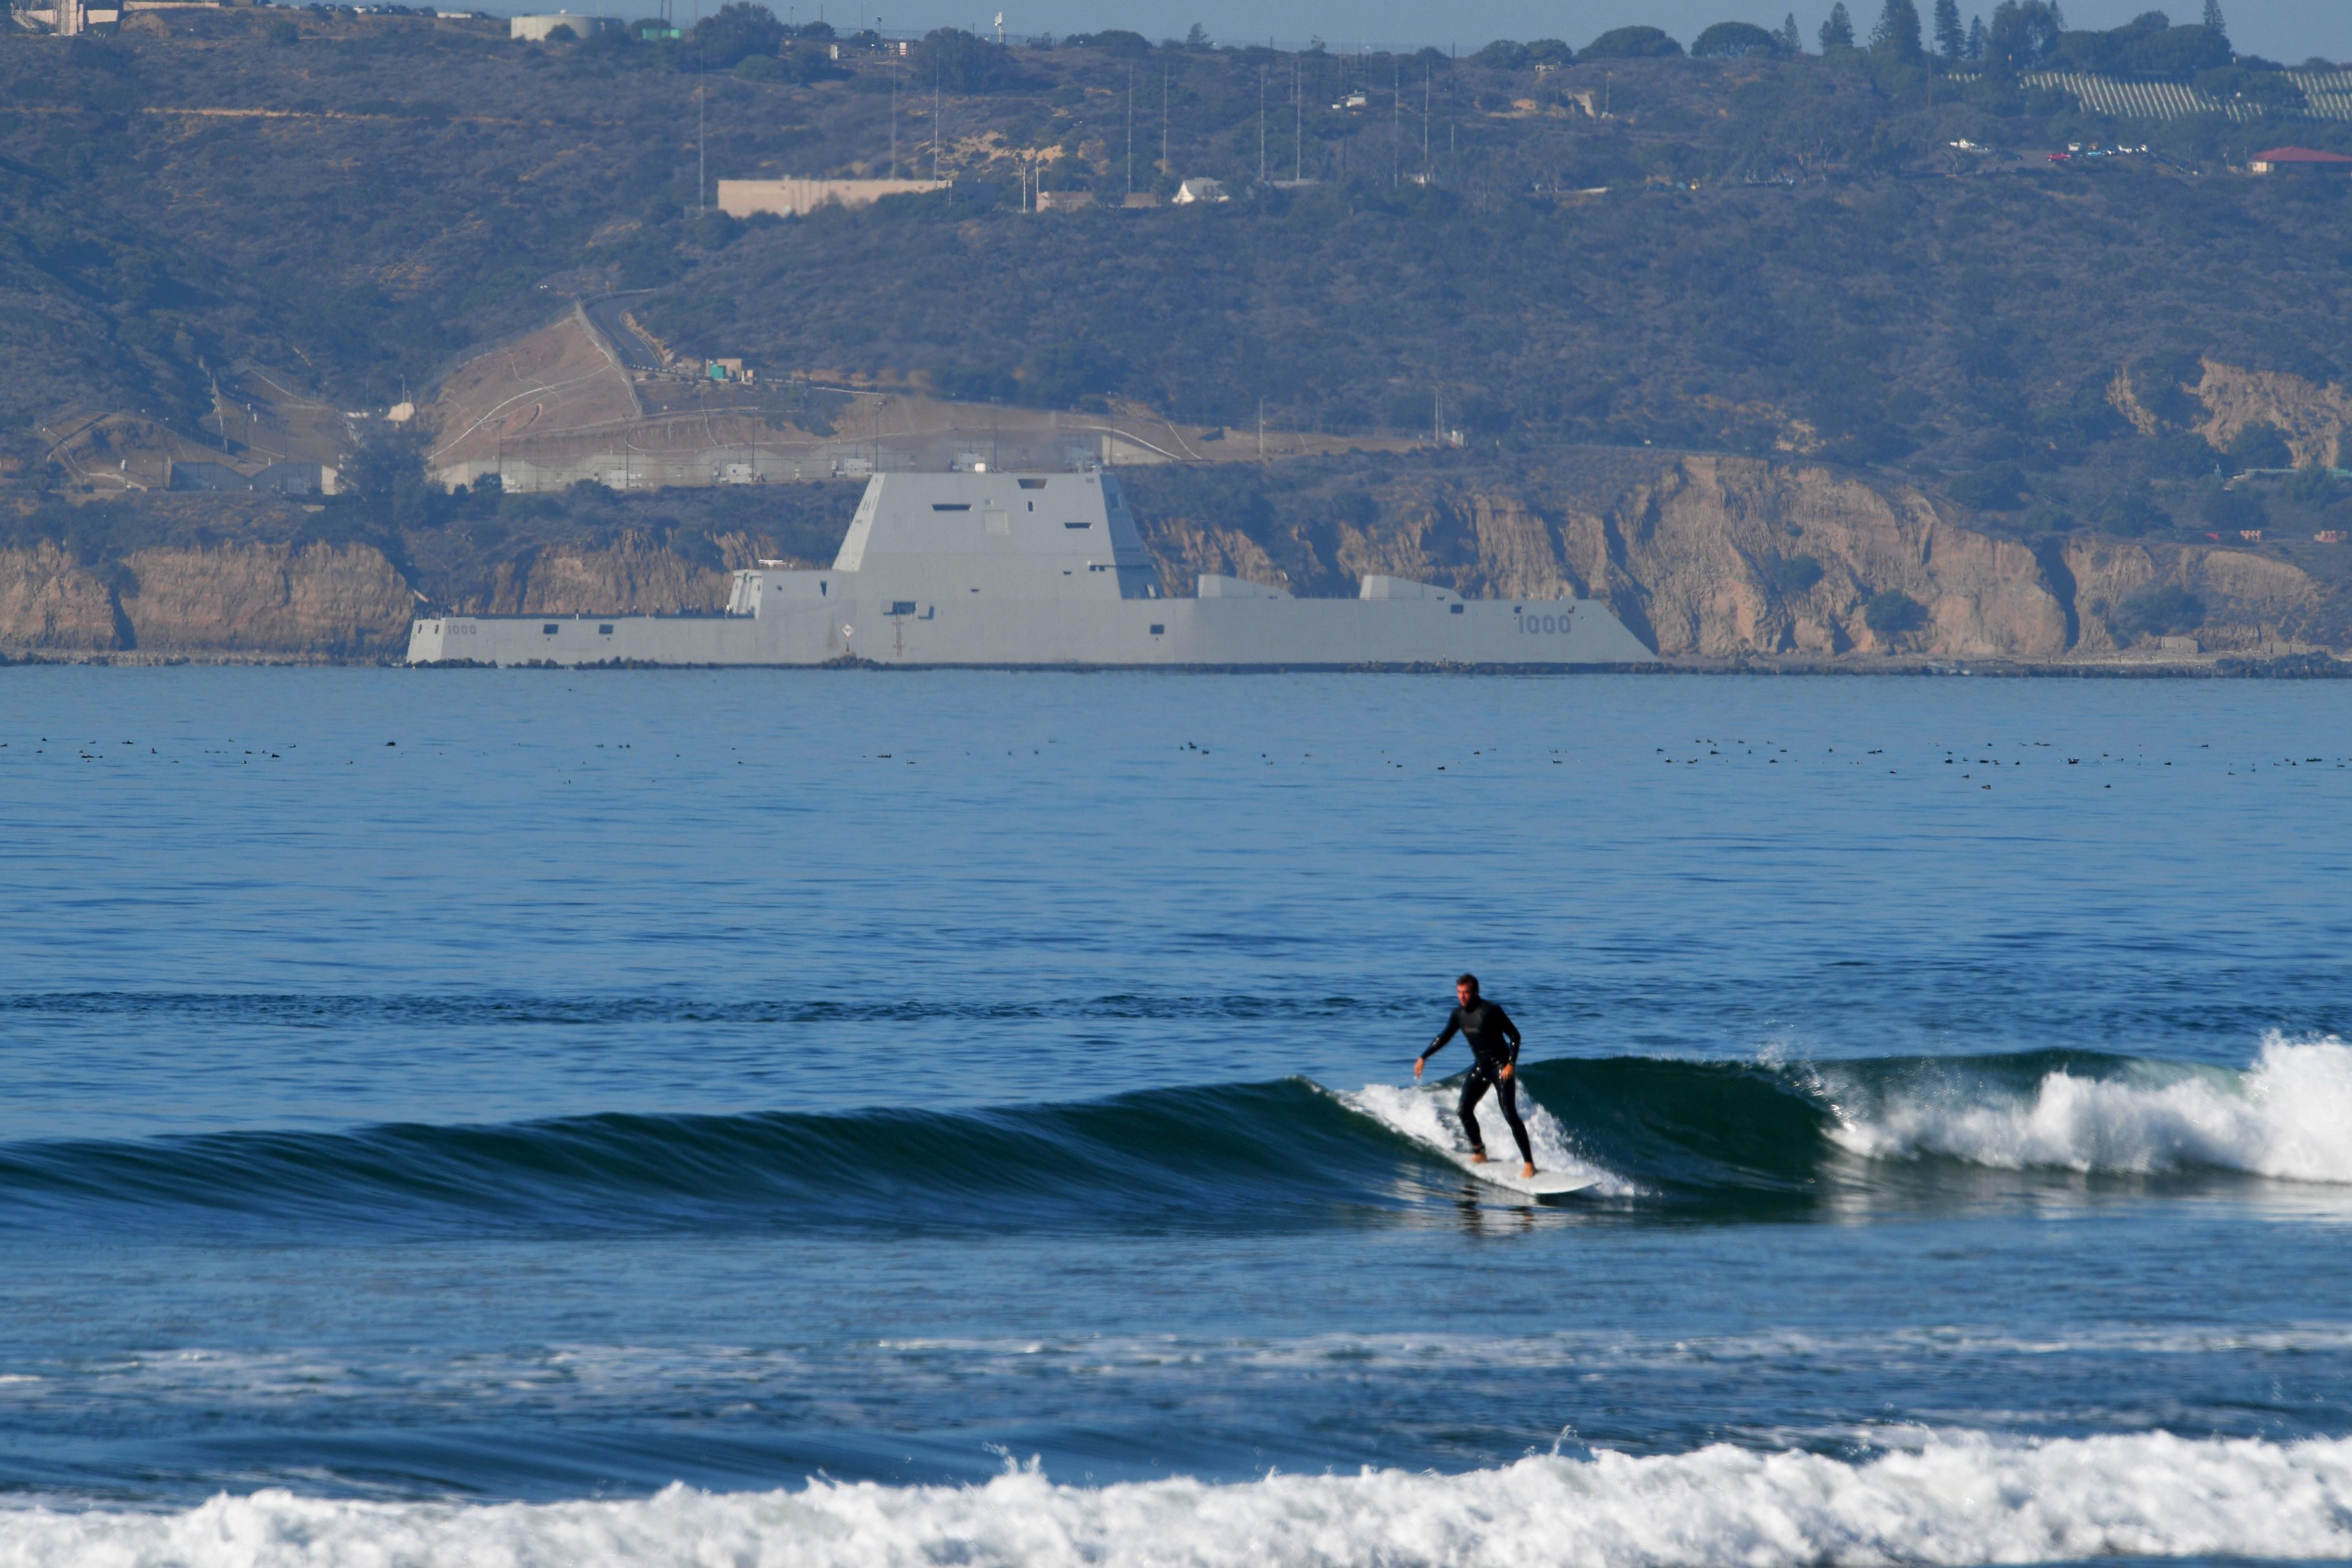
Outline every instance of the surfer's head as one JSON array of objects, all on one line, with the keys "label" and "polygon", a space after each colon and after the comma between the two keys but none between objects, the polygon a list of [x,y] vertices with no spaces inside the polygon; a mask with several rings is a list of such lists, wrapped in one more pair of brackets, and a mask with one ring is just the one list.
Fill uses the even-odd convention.
[{"label": "surfer's head", "polygon": [[1479,994],[1479,982],[1475,974],[1465,973],[1457,977],[1456,987],[1458,999],[1463,1005],[1467,1005],[1476,1000]]}]

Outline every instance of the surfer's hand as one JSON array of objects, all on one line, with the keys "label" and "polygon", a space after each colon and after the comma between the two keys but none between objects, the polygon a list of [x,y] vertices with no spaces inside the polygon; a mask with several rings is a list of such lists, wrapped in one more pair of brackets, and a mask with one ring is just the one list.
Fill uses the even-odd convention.
[{"label": "surfer's hand", "polygon": [[1498,1076],[1499,1079],[1507,1081],[1512,1079],[1514,1072],[1514,1065],[1507,1063],[1503,1065],[1499,1070]]},{"label": "surfer's hand", "polygon": [[1423,1058],[1416,1058],[1413,1068],[1413,1076],[1417,1081],[1422,1076],[1425,1062]]}]

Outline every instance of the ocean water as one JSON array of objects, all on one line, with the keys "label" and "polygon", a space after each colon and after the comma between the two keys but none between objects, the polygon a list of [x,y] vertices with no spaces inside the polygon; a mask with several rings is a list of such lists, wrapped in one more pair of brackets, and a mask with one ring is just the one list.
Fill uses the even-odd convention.
[{"label": "ocean water", "polygon": [[[2352,1559],[2352,734],[2332,682],[12,668],[0,690],[0,1564],[800,1564],[812,1568],[1299,1568]],[[1593,1176],[1587,1193],[1536,1205],[1469,1179],[1441,1156],[1460,1046],[1410,1079],[1466,966],[1520,1021],[1539,1160]]]}]

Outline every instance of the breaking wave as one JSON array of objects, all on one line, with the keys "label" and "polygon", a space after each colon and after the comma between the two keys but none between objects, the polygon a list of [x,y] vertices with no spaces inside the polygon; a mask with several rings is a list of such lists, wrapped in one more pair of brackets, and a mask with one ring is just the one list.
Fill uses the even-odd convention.
[{"label": "breaking wave", "polygon": [[642,1500],[469,1506],[335,1500],[268,1490],[167,1514],[26,1509],[0,1511],[0,1564],[19,1568],[91,1563],[255,1568],[349,1563],[473,1568],[757,1563],[766,1568],[1791,1568],[1820,1564],[2032,1563],[2109,1556],[2352,1557],[2352,1441],[2190,1440],[2158,1433],[2029,1443],[1958,1433],[1864,1460],[1717,1446],[1670,1457],[1533,1457],[1505,1468],[1448,1476],[1391,1470],[1214,1485],[1182,1479],[1092,1488],[1056,1485],[1032,1467],[971,1487],[892,1487],[814,1480],[799,1489],[719,1495],[676,1486]]},{"label": "breaking wave", "polygon": [[[1465,1179],[1441,1153],[1461,1144],[1448,1085],[1369,1088],[1345,1094],[1291,1080],[1140,1091],[1097,1101],[952,1112],[891,1109],[842,1114],[599,1115],[490,1126],[382,1125],[337,1131],[249,1131],[140,1140],[37,1141],[0,1145],[0,1232],[103,1224],[450,1230],[814,1229],[1243,1228],[1353,1223],[1464,1195],[1510,1201]],[[1539,1165],[1598,1177],[1578,1204],[1800,1207],[1831,1194],[1928,1194],[1969,1186],[1959,1171],[2095,1173],[2122,1178],[2248,1177],[2352,1186],[2352,1049],[2340,1041],[2269,1039],[2250,1068],[2234,1072],[2087,1052],[1866,1061],[1812,1067],[1626,1058],[1527,1063],[1521,1081]],[[1491,1102],[1482,1110],[1491,1147],[1503,1134]]]},{"label": "breaking wave", "polygon": [[1990,1167],[2149,1174],[2202,1168],[2309,1183],[2352,1184],[2352,1049],[2336,1038],[2297,1043],[2273,1037],[2250,1069],[2235,1072],[2113,1059],[2053,1068],[2023,1092],[1990,1089],[1981,1074],[1919,1069],[1893,1079],[1849,1079],[1860,1104],[1841,1108],[1829,1131],[1835,1144],[1874,1161],[1939,1156]]}]

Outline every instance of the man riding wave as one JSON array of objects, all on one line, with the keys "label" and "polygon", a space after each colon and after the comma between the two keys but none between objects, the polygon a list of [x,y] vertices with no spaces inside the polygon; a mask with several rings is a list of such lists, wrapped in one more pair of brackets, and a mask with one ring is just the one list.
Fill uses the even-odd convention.
[{"label": "man riding wave", "polygon": [[1481,1129],[1474,1109],[1491,1088],[1523,1159],[1522,1177],[1532,1178],[1536,1173],[1528,1136],[1517,1110],[1515,1070],[1521,1043],[1520,1032],[1499,1005],[1481,998],[1476,976],[1465,973],[1457,978],[1457,1003],[1442,1031],[1415,1061],[1413,1071],[1418,1081],[1428,1059],[1459,1033],[1474,1054],[1474,1063],[1463,1085],[1458,1115],[1470,1140],[1474,1163],[1484,1163],[1487,1160]]}]

